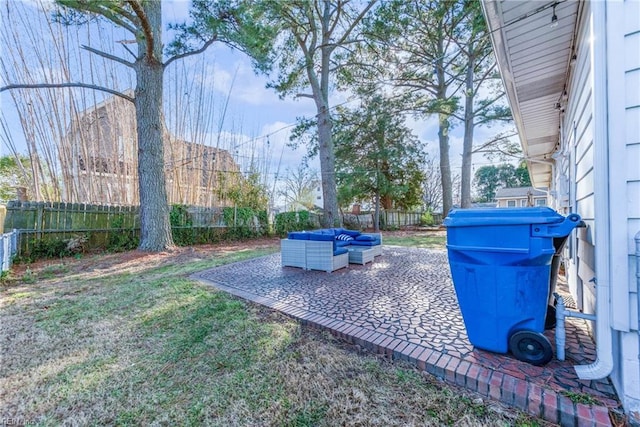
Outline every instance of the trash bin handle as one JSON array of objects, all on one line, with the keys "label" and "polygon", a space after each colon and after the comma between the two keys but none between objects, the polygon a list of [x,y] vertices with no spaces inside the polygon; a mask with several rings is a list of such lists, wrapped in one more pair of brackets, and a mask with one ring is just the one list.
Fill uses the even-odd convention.
[{"label": "trash bin handle", "polygon": [[569,235],[574,228],[584,226],[584,223],[581,219],[580,215],[573,213],[566,217],[561,223],[541,224],[531,224],[531,235],[534,237],[564,237]]}]

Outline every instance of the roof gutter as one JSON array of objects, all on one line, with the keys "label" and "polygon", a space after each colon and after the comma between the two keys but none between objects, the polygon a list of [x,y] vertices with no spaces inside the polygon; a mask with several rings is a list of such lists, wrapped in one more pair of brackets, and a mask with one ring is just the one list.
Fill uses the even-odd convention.
[{"label": "roof gutter", "polygon": [[612,332],[610,324],[610,283],[611,274],[608,248],[611,244],[610,217],[609,167],[608,111],[607,88],[607,63],[606,28],[606,2],[591,1],[591,37],[593,41],[591,56],[593,100],[594,142],[594,188],[595,206],[594,219],[595,227],[596,267],[597,277],[593,278],[596,285],[596,344],[597,356],[595,362],[589,365],[581,365],[574,367],[579,378],[587,380],[605,378],[613,371],[613,360]]},{"label": "roof gutter", "polygon": [[525,157],[525,160],[532,163],[537,163],[547,165],[551,167],[551,179],[549,184],[546,188],[542,187],[536,187],[532,181],[532,187],[537,190],[546,192],[548,198],[551,194],[551,187],[553,183],[553,179],[555,178],[556,163],[555,161],[538,159],[534,158]]}]

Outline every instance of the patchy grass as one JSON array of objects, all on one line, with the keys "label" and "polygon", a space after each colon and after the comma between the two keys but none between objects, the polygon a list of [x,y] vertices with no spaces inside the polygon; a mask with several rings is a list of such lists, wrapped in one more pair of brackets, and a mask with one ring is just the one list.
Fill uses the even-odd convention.
[{"label": "patchy grass", "polygon": [[569,398],[572,402],[577,403],[585,404],[586,405],[590,405],[597,404],[599,401],[592,396],[584,393],[573,392],[567,390],[559,392]]},{"label": "patchy grass", "polygon": [[428,233],[421,232],[409,233],[405,233],[399,234],[383,234],[383,244],[400,246],[435,249],[446,249],[446,234],[442,232]]},{"label": "patchy grass", "polygon": [[2,358],[0,369],[1,416],[41,425],[209,425],[232,426],[260,425],[283,426],[386,425],[538,425],[536,420],[495,406],[416,371],[410,366],[361,353],[326,334],[303,328],[296,322],[276,312],[240,300],[188,279],[190,273],[222,264],[272,253],[278,246],[273,243],[268,247],[252,250],[219,247],[183,248],[172,253],[152,254],[133,252],[65,260],[59,265],[29,265],[29,274],[15,274],[27,280],[16,279],[2,288],[0,310]]}]

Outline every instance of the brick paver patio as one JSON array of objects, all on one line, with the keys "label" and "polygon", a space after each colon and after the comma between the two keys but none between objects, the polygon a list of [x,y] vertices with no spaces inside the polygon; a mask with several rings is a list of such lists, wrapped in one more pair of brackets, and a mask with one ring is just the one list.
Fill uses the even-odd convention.
[{"label": "brick paver patio", "polygon": [[[193,277],[240,297],[281,311],[309,325],[327,329],[347,341],[394,359],[403,359],[438,377],[552,422],[570,426],[591,426],[610,425],[609,410],[620,406],[609,380],[586,381],[577,379],[573,365],[592,363],[595,358],[595,346],[586,331],[584,320],[569,318],[566,324],[567,340],[565,361],[553,360],[544,367],[538,367],[519,361],[508,355],[497,354],[475,349],[468,341],[449,271],[446,251],[385,246],[381,257],[377,257],[372,264],[356,265],[330,273],[281,266],[279,254],[231,264],[197,273]],[[597,404],[574,403],[567,395],[572,393],[588,395],[596,399]],[[546,334],[555,346],[552,330]]]}]

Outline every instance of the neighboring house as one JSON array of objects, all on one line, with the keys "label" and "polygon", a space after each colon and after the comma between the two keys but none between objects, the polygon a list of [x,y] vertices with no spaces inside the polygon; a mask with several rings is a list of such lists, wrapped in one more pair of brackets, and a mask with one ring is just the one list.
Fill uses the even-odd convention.
[{"label": "neighboring house", "polygon": [[547,192],[531,187],[516,187],[514,188],[502,188],[497,190],[495,197],[497,207],[519,207],[542,206],[548,206]]},{"label": "neighboring house", "polygon": [[576,366],[577,375],[585,379],[610,377],[628,414],[637,422],[640,417],[640,353],[638,284],[640,277],[636,248],[640,239],[640,1],[576,1],[548,2],[509,0],[494,1],[484,0],[483,4],[497,58],[534,187],[550,187],[550,205],[562,213],[578,212],[588,226],[573,233],[565,252],[565,266],[570,289],[581,311],[597,315],[594,333],[597,346],[597,360],[589,366]]},{"label": "neighboring house", "polygon": [[472,202],[471,207],[474,208],[494,208],[496,207],[496,203],[494,202]]},{"label": "neighboring house", "polygon": [[[137,141],[135,109],[132,103],[122,98],[113,96],[79,114],[72,120],[59,152],[64,186],[64,200],[70,202],[121,205],[139,205],[137,162]],[[168,203],[202,206],[225,206],[224,200],[219,197],[224,185],[230,185],[242,178],[239,167],[227,150],[185,141],[172,136],[165,128],[164,135],[164,153]]]},{"label": "neighboring house", "polygon": [[322,185],[320,180],[318,180],[314,182],[314,188],[312,194],[313,202],[314,206],[320,209],[324,208],[323,198]]}]

